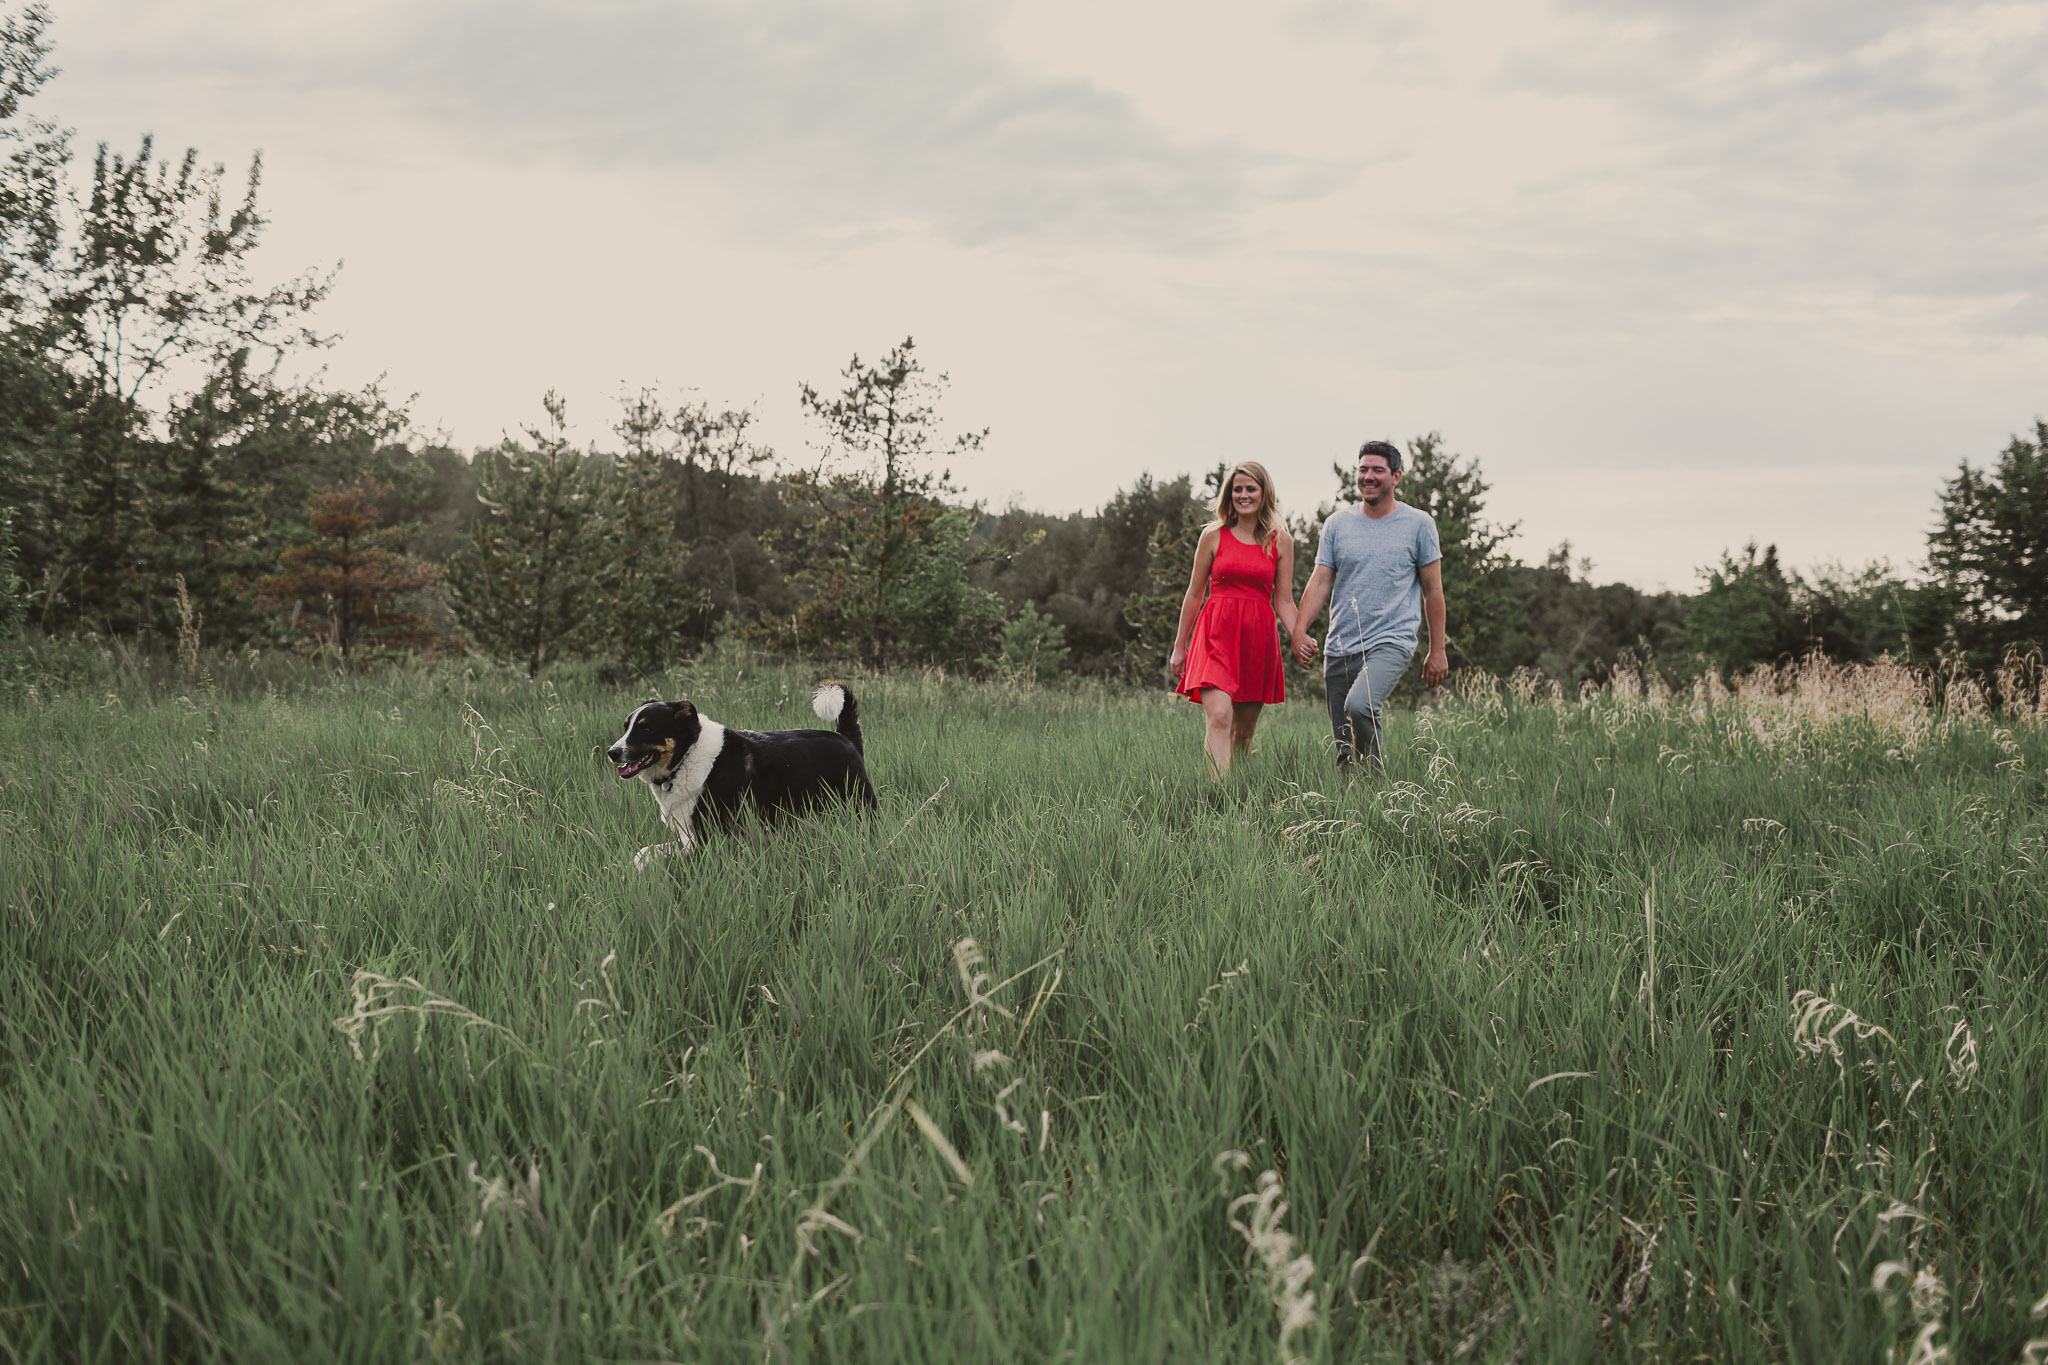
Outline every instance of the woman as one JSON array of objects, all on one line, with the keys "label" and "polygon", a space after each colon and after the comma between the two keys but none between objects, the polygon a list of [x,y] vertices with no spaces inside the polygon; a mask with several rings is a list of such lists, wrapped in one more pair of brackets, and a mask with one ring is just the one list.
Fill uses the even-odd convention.
[{"label": "woman", "polygon": [[1232,469],[1219,494],[1214,520],[1202,531],[1170,661],[1182,694],[1203,706],[1206,719],[1205,749],[1215,778],[1229,771],[1234,754],[1248,752],[1262,706],[1286,700],[1276,621],[1292,635],[1297,618],[1293,589],[1293,544],[1281,521],[1270,478],[1261,464],[1246,461]]}]

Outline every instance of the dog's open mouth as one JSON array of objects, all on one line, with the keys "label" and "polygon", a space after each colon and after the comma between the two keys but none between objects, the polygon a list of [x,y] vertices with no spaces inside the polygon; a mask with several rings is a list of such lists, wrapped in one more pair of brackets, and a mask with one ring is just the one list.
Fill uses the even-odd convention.
[{"label": "dog's open mouth", "polygon": [[618,765],[616,769],[619,778],[631,778],[655,763],[658,755],[651,754],[625,764]]}]

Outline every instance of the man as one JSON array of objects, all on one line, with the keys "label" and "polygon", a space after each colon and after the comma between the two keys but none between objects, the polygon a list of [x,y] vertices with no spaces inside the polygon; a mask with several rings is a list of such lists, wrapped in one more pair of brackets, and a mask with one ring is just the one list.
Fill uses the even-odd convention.
[{"label": "man", "polygon": [[1430,639],[1423,670],[1424,685],[1434,686],[1447,676],[1446,617],[1441,578],[1441,550],[1433,517],[1395,499],[1402,470],[1402,452],[1388,441],[1369,441],[1360,449],[1357,477],[1361,505],[1339,510],[1324,523],[1315,568],[1303,594],[1292,639],[1297,658],[1305,667],[1312,663],[1317,649],[1307,630],[1328,603],[1331,609],[1325,656],[1326,689],[1340,772],[1348,770],[1355,756],[1377,771],[1383,764],[1380,713],[1406,669],[1417,644],[1419,628],[1426,620]]}]

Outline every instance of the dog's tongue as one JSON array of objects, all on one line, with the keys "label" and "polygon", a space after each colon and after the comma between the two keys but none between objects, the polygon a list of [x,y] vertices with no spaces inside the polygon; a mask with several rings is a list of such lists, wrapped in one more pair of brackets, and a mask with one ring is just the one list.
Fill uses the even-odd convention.
[{"label": "dog's tongue", "polygon": [[631,763],[618,766],[616,770],[619,778],[630,778],[649,765],[653,760],[652,756]]}]

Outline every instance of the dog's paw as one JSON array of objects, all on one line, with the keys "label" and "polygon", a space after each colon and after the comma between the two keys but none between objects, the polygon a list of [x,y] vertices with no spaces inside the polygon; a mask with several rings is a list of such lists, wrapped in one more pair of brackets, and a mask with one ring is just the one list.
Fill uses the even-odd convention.
[{"label": "dog's paw", "polygon": [[692,841],[680,840],[643,848],[635,855],[634,864],[637,871],[645,871],[657,862],[689,854],[694,846]]}]

